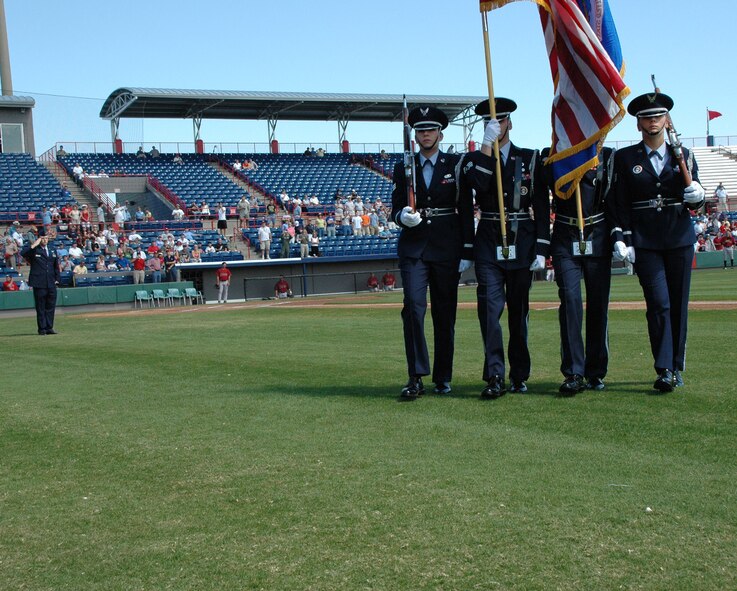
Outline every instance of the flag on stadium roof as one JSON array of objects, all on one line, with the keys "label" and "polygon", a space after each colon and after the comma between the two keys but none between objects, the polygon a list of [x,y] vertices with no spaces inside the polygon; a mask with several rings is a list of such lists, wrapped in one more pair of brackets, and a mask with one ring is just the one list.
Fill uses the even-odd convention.
[{"label": "flag on stadium roof", "polygon": [[[625,115],[623,100],[630,92],[623,80],[624,66],[619,40],[607,0],[531,0],[538,4],[555,90],[552,112],[552,144],[548,161],[552,166],[556,193],[562,198],[569,198],[583,175],[598,162],[597,155],[607,134]],[[515,0],[480,0],[480,10],[484,12],[501,7]]]},{"label": "flag on stadium roof", "polygon": [[708,110],[707,108],[708,118],[709,122],[711,120],[722,116],[722,113],[716,111]]}]

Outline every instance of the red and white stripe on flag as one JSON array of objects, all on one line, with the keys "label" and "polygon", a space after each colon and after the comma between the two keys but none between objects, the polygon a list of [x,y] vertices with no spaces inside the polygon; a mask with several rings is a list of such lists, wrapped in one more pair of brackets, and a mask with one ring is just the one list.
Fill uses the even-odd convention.
[{"label": "red and white stripe on flag", "polygon": [[563,198],[570,197],[584,173],[598,163],[597,155],[606,135],[625,115],[623,100],[630,92],[619,72],[574,0],[534,0],[540,5],[540,13],[555,90],[552,112],[552,145],[548,162],[553,165],[556,193]]}]

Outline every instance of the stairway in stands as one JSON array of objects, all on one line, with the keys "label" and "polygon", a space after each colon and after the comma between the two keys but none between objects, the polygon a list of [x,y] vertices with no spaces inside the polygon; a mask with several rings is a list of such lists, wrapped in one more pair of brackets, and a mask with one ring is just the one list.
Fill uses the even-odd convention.
[{"label": "stairway in stands", "polygon": [[[59,165],[54,161],[46,161],[42,163],[47,170],[57,179],[60,184],[68,189],[72,197],[78,204],[82,205],[86,204],[94,218],[98,204],[96,200],[88,191],[81,189],[67,173],[65,169]],[[56,204],[61,208],[62,202]]]},{"label": "stairway in stands", "polygon": [[255,196],[259,203],[266,203],[270,200],[263,192],[249,185],[218,162],[209,162],[208,164],[227,178],[240,187],[247,193],[253,196]]},{"label": "stairway in stands", "polygon": [[699,178],[706,193],[707,199],[712,198],[717,185],[722,181],[728,193],[730,210],[737,210],[737,158],[737,147],[727,147],[732,153],[732,157],[727,153],[715,147],[694,147],[692,149],[699,168]]}]

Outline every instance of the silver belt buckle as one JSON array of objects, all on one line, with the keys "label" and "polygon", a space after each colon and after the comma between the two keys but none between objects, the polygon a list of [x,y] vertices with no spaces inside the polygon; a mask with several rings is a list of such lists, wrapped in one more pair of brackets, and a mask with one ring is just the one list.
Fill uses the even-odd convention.
[{"label": "silver belt buckle", "polygon": [[664,199],[661,197],[656,198],[658,199],[653,199],[649,201],[650,207],[655,208],[656,208],[656,211],[660,212],[664,206],[665,204]]}]

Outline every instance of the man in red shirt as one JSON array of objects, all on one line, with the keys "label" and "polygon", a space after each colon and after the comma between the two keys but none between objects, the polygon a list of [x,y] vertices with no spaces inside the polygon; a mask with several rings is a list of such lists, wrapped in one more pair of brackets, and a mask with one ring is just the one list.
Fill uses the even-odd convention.
[{"label": "man in red shirt", "polygon": [[722,249],[724,269],[727,269],[727,260],[729,257],[731,267],[734,267],[734,249],[735,241],[731,231],[731,226],[729,222],[725,222],[720,228],[717,238],[714,241],[716,246],[717,240],[721,246],[721,251]]},{"label": "man in red shirt", "polygon": [[288,283],[282,275],[279,280],[275,285],[275,297],[281,299],[291,297],[292,293],[290,287]]},{"label": "man in red shirt", "polygon": [[379,290],[379,283],[378,279],[375,275],[374,273],[371,273],[367,281],[367,285],[370,291],[373,292],[378,292]]},{"label": "man in red shirt", "polygon": [[227,263],[223,262],[220,268],[216,272],[216,284],[219,288],[218,297],[218,303],[227,303],[229,286],[231,277],[231,272],[227,267]]},{"label": "man in red shirt", "polygon": [[394,290],[395,285],[396,281],[395,276],[391,273],[387,271],[382,278],[382,282],[384,291],[390,291]]},{"label": "man in red shirt", "polygon": [[6,275],[5,280],[2,285],[2,291],[19,291],[19,286],[15,283],[10,275]]},{"label": "man in red shirt", "polygon": [[145,278],[146,260],[145,255],[140,248],[134,253],[133,266],[133,284],[141,284],[145,283]]}]

